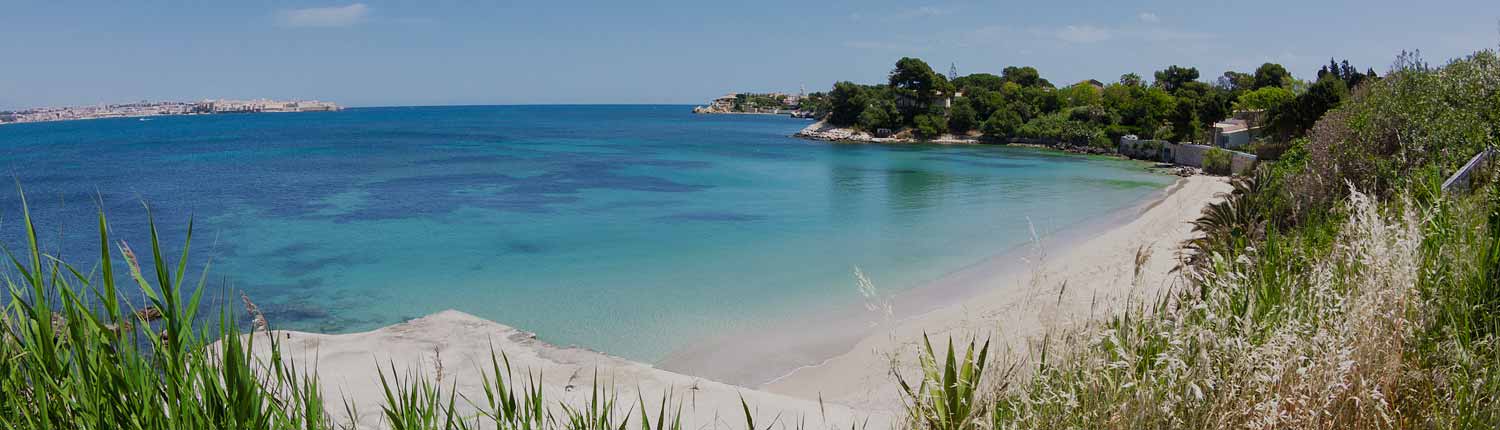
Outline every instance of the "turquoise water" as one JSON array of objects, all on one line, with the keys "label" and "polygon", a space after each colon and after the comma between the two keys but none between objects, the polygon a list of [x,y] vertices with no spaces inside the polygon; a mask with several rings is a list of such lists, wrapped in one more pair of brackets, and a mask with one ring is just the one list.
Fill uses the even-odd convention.
[{"label": "turquoise water", "polygon": [[[94,262],[97,251],[93,212],[100,203],[111,216],[114,233],[139,250],[146,248],[144,202],[149,203],[175,249],[190,215],[195,217],[194,264],[213,262],[208,279],[217,299],[225,288],[246,291],[276,327],[327,332],[361,332],[451,307],[538,333],[544,341],[591,348],[633,359],[655,361],[695,338],[859,303],[850,268],[858,265],[887,292],[911,288],[1027,241],[1029,221],[1042,235],[1100,217],[1165,187],[1173,178],[1148,172],[1137,162],[995,146],[880,145],[833,144],[788,138],[808,122],[770,116],[694,116],[686,106],[498,106],[352,109],[333,113],[232,115],[106,120],[0,126],[0,168],[23,183],[49,248],[72,261]],[[0,237],[7,246],[20,246],[18,195],[8,186],[0,195]]]}]

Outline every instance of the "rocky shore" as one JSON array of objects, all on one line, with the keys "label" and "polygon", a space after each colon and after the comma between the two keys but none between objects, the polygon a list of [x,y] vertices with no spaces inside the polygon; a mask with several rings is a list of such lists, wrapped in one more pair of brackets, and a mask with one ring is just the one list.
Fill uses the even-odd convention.
[{"label": "rocky shore", "polygon": [[856,130],[852,128],[836,126],[821,120],[793,134],[797,137],[814,140],[841,142],[877,143],[926,143],[949,144],[999,144],[1050,149],[1073,153],[1100,155],[1113,155],[1117,153],[1107,149],[1034,139],[1016,138],[994,139],[976,135],[962,135],[944,134],[935,139],[919,139],[906,130],[887,137],[877,137],[867,132]]},{"label": "rocky shore", "polygon": [[964,136],[948,134],[942,135],[935,139],[920,139],[913,136],[908,132],[900,133],[887,137],[877,137],[867,132],[857,130],[850,128],[836,126],[820,120],[796,133],[795,137],[817,140],[843,142],[892,143],[928,143],[951,144],[971,144],[988,143],[975,136]]}]

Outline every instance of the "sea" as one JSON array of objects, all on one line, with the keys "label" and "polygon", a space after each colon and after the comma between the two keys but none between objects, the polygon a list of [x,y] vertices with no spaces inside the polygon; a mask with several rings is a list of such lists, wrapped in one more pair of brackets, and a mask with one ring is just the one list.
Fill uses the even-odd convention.
[{"label": "sea", "polygon": [[[864,144],[811,141],[790,137],[810,122],[782,116],[692,114],[690,105],[550,105],[357,108],[325,113],[239,114],[112,119],[0,125],[0,171],[12,182],[0,187],[0,242],[11,252],[25,249],[20,195],[24,191],[44,251],[96,277],[100,252],[97,214],[107,214],[116,260],[123,243],[150,265],[149,224],[154,218],[170,268],[180,259],[190,222],[189,279],[205,287],[204,315],[227,309],[243,316],[241,293],[256,304],[274,328],[334,333],[363,332],[451,308],[535,333],[549,343],[582,347],[653,363],[699,339],[862,304],[854,272],[860,270],[882,294],[899,294],[1035,240],[1111,215],[1165,189],[1174,179],[1135,161],[993,145]],[[140,307],[145,297],[132,289],[124,298]]]}]

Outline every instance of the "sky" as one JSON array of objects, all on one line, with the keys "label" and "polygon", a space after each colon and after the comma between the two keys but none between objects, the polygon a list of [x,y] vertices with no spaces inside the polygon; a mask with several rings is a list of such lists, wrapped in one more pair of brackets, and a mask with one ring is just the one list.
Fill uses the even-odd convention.
[{"label": "sky", "polygon": [[1234,1],[958,1],[925,3],[910,1],[582,1],[468,2],[450,1],[140,2],[3,0],[0,4],[0,109],[160,100],[235,98],[321,99],[349,106],[599,103],[699,103],[731,91],[824,91],[837,81],[882,82],[897,58],[920,57],[945,74],[953,64],[961,74],[999,71],[1008,65],[1031,65],[1056,84],[1091,79],[1109,82],[1131,72],[1150,78],[1152,72],[1173,64],[1197,67],[1208,81],[1228,70],[1249,71],[1266,61],[1282,63],[1297,77],[1310,78],[1332,57],[1383,72],[1401,50],[1420,49],[1430,64],[1500,45],[1500,1],[1282,0]]}]

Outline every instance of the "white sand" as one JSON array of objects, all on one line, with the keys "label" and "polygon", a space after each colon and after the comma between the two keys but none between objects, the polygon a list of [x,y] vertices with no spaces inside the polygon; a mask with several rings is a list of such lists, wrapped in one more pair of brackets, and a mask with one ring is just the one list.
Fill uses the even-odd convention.
[{"label": "white sand", "polygon": [[[925,331],[938,343],[977,335],[994,338],[996,352],[1023,351],[1025,344],[1056,328],[1106,314],[1130,300],[1150,300],[1182,281],[1172,272],[1181,242],[1191,236],[1190,220],[1197,218],[1203,206],[1230,188],[1223,179],[1200,176],[1183,179],[1165,191],[1162,199],[1142,208],[1138,217],[1068,248],[1031,253],[1023,266],[1034,269],[962,277],[980,291],[959,303],[887,323],[849,349],[817,366],[803,368],[755,390],[719,383],[577,348],[561,348],[538,341],[528,333],[456,311],[447,311],[370,332],[339,335],[277,332],[285,357],[317,372],[336,416],[342,416],[340,397],[358,406],[361,427],[376,428],[383,398],[376,367],[435,377],[440,355],[444,385],[456,383],[459,392],[477,400],[483,398],[479,374],[489,368],[490,348],[507,353],[516,372],[542,372],[545,396],[577,405],[588,398],[596,369],[602,381],[612,381],[619,391],[619,408],[635,408],[638,388],[652,411],[663,393],[670,390],[683,401],[684,428],[744,428],[741,395],[753,408],[758,427],[775,420],[793,427],[800,423],[806,429],[849,428],[849,422],[867,422],[870,429],[886,429],[902,407],[891,371],[893,360],[905,372],[913,372],[915,349]],[[1136,277],[1137,249],[1149,249],[1150,256]]]},{"label": "white sand", "polygon": [[[890,373],[894,359],[905,375],[916,375],[914,354],[926,332],[942,355],[943,345],[951,336],[957,343],[973,337],[993,339],[992,353],[1025,354],[1027,341],[1036,341],[1052,329],[1106,315],[1130,301],[1154,300],[1170,287],[1183,284],[1179,274],[1173,272],[1182,242],[1192,236],[1190,221],[1197,218],[1204,206],[1231,188],[1223,178],[1196,176],[1181,180],[1165,191],[1166,197],[1144,208],[1139,217],[1062,251],[1041,250],[1028,256],[1026,263],[1032,270],[1006,274],[983,280],[985,292],[963,302],[892,323],[859,342],[852,350],[816,366],[803,368],[765,386],[762,390],[806,398],[821,398],[862,410],[894,412],[901,407],[899,393]],[[1136,279],[1137,250],[1149,250],[1150,255]]]},{"label": "white sand", "polygon": [[[638,389],[654,419],[662,395],[669,390],[681,401],[684,429],[723,428],[743,429],[745,421],[740,396],[751,406],[758,428],[776,422],[791,428],[800,423],[808,429],[849,428],[848,423],[867,421],[872,429],[888,428],[890,417],[883,413],[855,413],[850,408],[803,399],[738,387],[655,369],[650,366],[583,349],[557,347],[534,339],[532,334],[457,311],[450,310],[365,333],[330,335],[285,331],[276,331],[285,359],[294,361],[304,369],[313,369],[319,377],[331,413],[342,422],[347,422],[340,399],[346,399],[358,407],[360,428],[381,428],[383,393],[377,369],[385,370],[389,378],[391,366],[403,377],[414,371],[431,381],[437,377],[440,356],[444,387],[454,383],[459,393],[482,403],[481,372],[491,372],[491,347],[506,354],[518,376],[528,371],[541,373],[544,396],[549,402],[561,400],[576,407],[590,399],[596,369],[600,383],[617,388],[619,412],[633,411],[631,428],[639,428]],[[254,341],[261,358],[269,357],[265,333],[258,333]],[[462,397],[455,402],[467,416],[474,411]]]}]

